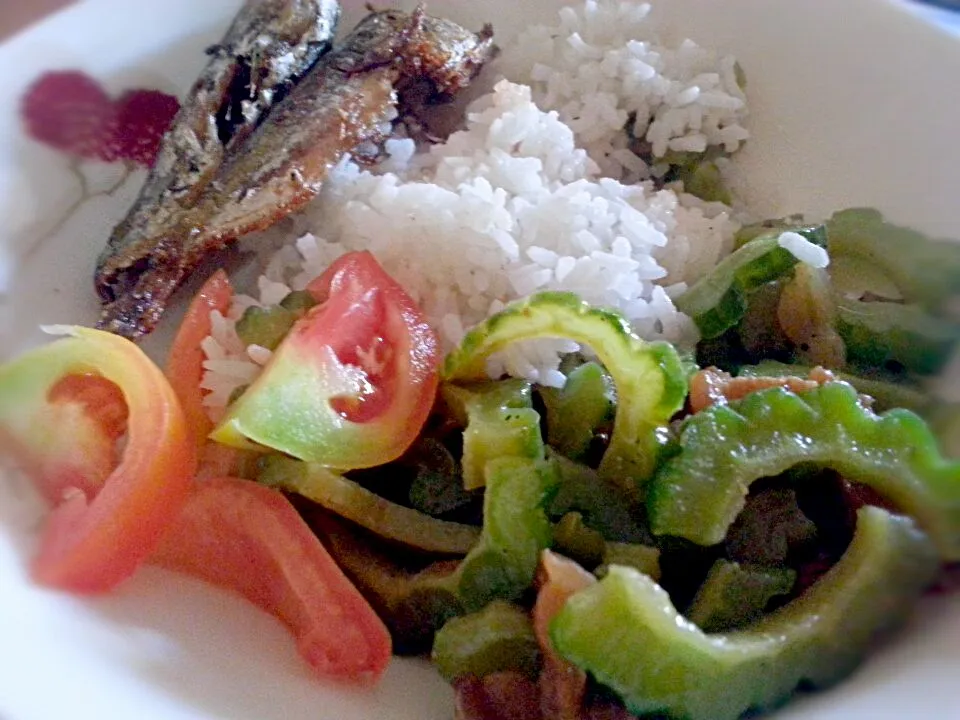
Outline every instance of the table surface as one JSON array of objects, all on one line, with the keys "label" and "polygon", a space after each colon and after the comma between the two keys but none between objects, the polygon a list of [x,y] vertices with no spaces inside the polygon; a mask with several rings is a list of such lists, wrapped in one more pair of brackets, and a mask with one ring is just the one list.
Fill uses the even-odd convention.
[{"label": "table surface", "polygon": [[959,35],[960,35],[960,2],[954,0],[953,4],[940,0],[941,6],[937,7],[915,3],[911,3],[920,14],[931,21],[944,27]]},{"label": "table surface", "polygon": [[76,0],[0,0],[0,41],[39,19],[75,1]]}]

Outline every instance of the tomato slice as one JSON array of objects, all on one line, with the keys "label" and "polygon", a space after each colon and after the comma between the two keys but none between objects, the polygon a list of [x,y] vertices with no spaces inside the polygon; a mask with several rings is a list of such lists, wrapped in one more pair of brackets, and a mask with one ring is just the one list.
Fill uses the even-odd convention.
[{"label": "tomato slice", "polygon": [[198,476],[205,478],[240,474],[248,458],[248,453],[207,440],[214,426],[203,404],[205,392],[201,387],[204,371],[203,365],[205,356],[201,343],[212,333],[211,311],[217,310],[224,315],[229,311],[234,292],[226,272],[220,268],[210,276],[194,298],[187,310],[170,349],[165,367],[165,373],[182,406],[190,433],[198,449]]},{"label": "tomato slice", "polygon": [[47,406],[44,412],[44,421],[36,425],[35,438],[43,448],[43,453],[34,453],[23,461],[30,463],[30,473],[37,488],[51,504],[59,503],[68,488],[78,489],[90,498],[97,493],[119,461],[118,444],[126,431],[128,409],[122,392],[116,384],[95,373],[66,375],[50,387],[46,395]]},{"label": "tomato slice", "polygon": [[210,437],[220,442],[237,447],[267,446],[299,458],[343,470],[381,465],[400,456],[415,439],[430,412],[436,392],[439,355],[437,338],[414,302],[368,252],[352,252],[341,257],[307,288],[319,303],[294,325],[261,374],[233,406]]},{"label": "tomato slice", "polygon": [[350,680],[378,679],[391,658],[391,638],[384,624],[342,571],[286,498],[278,492],[248,481],[231,478],[218,478],[198,482],[183,511],[151,560],[166,568],[184,572],[237,592],[281,620],[295,635],[301,655],[319,674]]},{"label": "tomato slice", "polygon": [[203,376],[204,354],[201,343],[211,334],[212,326],[210,315],[215,309],[226,316],[233,298],[233,290],[226,273],[222,269],[214,272],[201,288],[189,306],[170,349],[165,368],[165,373],[182,406],[187,422],[198,448],[202,448],[213,426],[203,405],[203,392],[200,386]]},{"label": "tomato slice", "polygon": [[[196,468],[195,451],[177,397],[160,370],[130,341],[104,332],[78,327],[64,328],[69,335],[0,367],[0,434],[6,449],[18,457],[43,493],[57,505],[50,515],[31,571],[42,584],[78,592],[105,592],[130,575],[152,551],[186,500]],[[121,453],[117,443],[125,425],[126,441]]]}]

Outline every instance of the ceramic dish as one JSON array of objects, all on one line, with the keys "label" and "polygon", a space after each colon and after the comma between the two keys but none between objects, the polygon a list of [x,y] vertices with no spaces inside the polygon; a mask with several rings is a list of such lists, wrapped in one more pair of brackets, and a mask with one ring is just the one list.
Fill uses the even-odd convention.
[{"label": "ceramic dish", "polygon": [[[843,206],[875,205],[893,221],[939,236],[960,237],[960,204],[956,200],[960,109],[952,90],[960,70],[960,41],[886,0],[725,0],[668,0],[655,10],[667,37],[690,36],[702,44],[735,53],[749,76],[752,139],[737,160],[737,191],[762,218],[800,211],[819,215]],[[309,673],[280,625],[245,602],[191,580],[148,568],[107,598],[80,599],[37,588],[27,578],[24,565],[37,536],[38,504],[22,487],[6,477],[0,485],[0,719],[96,718],[278,720],[389,718],[435,720],[452,716],[452,692],[426,662],[397,660],[375,690],[350,689],[319,681]],[[78,68],[102,80],[111,91],[139,85],[182,94],[203,62],[202,48],[217,39],[239,3],[234,0],[90,1],[80,3],[0,46],[5,78],[0,90],[0,353],[6,358],[39,341],[38,323],[92,323],[97,305],[90,281],[93,262],[109,231],[135,196],[141,178],[132,176],[117,191],[84,201],[61,223],[80,190],[63,157],[25,139],[18,124],[18,99],[29,82],[44,69]],[[791,703],[777,718],[948,717],[960,711],[955,685],[960,653],[960,596],[940,596],[926,600],[903,635],[877,651],[856,675],[836,689]],[[551,19],[559,0],[492,1],[442,0],[431,9],[474,27],[492,19],[502,39],[526,23]],[[89,169],[93,194],[117,180],[115,168]],[[345,2],[348,24],[362,13],[362,2]],[[165,342],[162,331],[147,346],[155,352]]]}]

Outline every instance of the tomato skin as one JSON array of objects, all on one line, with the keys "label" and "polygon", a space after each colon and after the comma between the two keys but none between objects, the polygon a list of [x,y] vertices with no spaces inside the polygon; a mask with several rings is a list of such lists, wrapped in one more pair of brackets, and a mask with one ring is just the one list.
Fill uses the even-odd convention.
[{"label": "tomato skin", "polygon": [[[72,326],[67,337],[28,353],[0,368],[0,433],[6,450],[17,456],[47,497],[59,502],[48,517],[38,554],[31,565],[34,578],[42,584],[83,594],[107,591],[129,576],[153,550],[186,501],[196,469],[196,455],[177,397],[161,372],[132,342],[105,332]],[[94,437],[101,448],[115,444],[118,418],[114,411],[99,416],[75,391],[63,391],[65,378],[94,375],[114,385],[122,394],[129,416],[126,426],[127,441],[119,463],[104,477],[89,475],[103,470],[84,464],[85,441]],[[83,435],[74,435],[70,420],[79,420]]]},{"label": "tomato skin", "polygon": [[343,470],[381,465],[399,457],[415,439],[433,406],[438,382],[439,351],[437,338],[413,300],[380,266],[369,252],[350,252],[340,258],[307,288],[319,303],[294,325],[262,372],[230,410],[210,437],[219,442],[241,448],[269,447],[301,459]]},{"label": "tomato skin", "polygon": [[203,364],[206,357],[201,344],[212,332],[211,312],[215,310],[226,316],[235,294],[225,270],[219,269],[209,277],[192,301],[186,312],[169,351],[164,370],[166,377],[180,400],[190,433],[198,449],[198,473],[202,478],[239,474],[248,456],[242,451],[209,441],[208,437],[214,426],[203,403],[204,392],[201,387],[204,371]]},{"label": "tomato skin", "polygon": [[215,309],[224,315],[229,311],[234,292],[226,272],[218,268],[201,288],[190,304],[169,351],[165,367],[165,374],[179,399],[189,427],[199,450],[203,447],[213,426],[203,405],[203,393],[200,386],[204,372],[203,365],[205,356],[200,343],[211,334],[212,325],[210,315]]},{"label": "tomato skin", "polygon": [[384,671],[391,657],[391,638],[382,621],[340,569],[288,500],[280,493],[250,481],[227,477],[198,481],[184,509],[152,557],[153,564],[186,573],[239,593],[280,620],[294,633],[300,654],[320,675],[355,681],[376,680]]}]

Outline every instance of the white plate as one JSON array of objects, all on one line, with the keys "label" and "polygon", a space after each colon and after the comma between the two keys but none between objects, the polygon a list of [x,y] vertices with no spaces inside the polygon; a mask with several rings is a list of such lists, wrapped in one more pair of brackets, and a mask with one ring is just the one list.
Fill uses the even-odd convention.
[{"label": "white plate", "polygon": [[[739,188],[762,216],[796,212],[824,213],[847,205],[876,205],[894,220],[938,235],[960,237],[960,204],[956,199],[960,151],[960,109],[955,90],[960,71],[960,43],[887,0],[661,0],[657,11],[669,36],[686,35],[737,54],[749,77],[753,139],[741,156]],[[301,663],[290,640],[277,623],[240,600],[184,578],[147,568],[109,597],[83,600],[39,589],[28,582],[23,568],[36,538],[37,504],[13,483],[0,483],[0,719],[17,720],[58,718],[227,718],[245,720],[388,717],[427,720],[451,717],[451,692],[428,667],[416,661],[394,661],[383,683],[373,691],[346,689],[315,680]],[[95,255],[137,191],[135,178],[113,196],[86,202],[63,229],[40,242],[77,193],[63,157],[22,139],[16,107],[24,87],[43,69],[80,68],[103,80],[113,92],[140,84],[182,93],[201,66],[203,46],[219,37],[238,0],[88,0],[60,14],[0,47],[4,79],[0,92],[0,266],[8,295],[0,305],[0,358],[39,341],[39,322],[92,322],[96,307],[90,279]],[[861,671],[837,689],[791,705],[779,718],[892,718],[960,715],[960,697],[955,690],[960,653],[960,597],[927,600],[908,632],[875,654]],[[551,16],[560,0],[435,1],[432,9],[475,26],[492,19],[502,37],[525,22]],[[361,12],[362,0],[346,0],[352,19]]]}]

